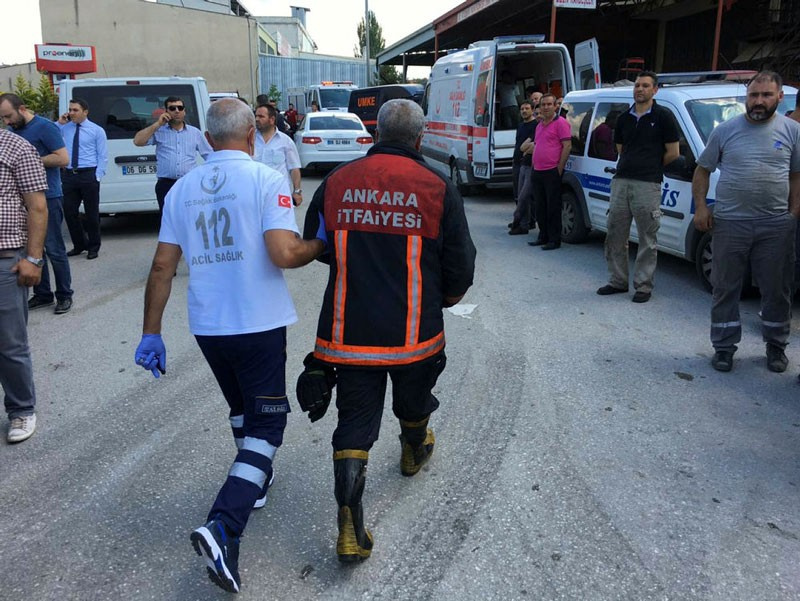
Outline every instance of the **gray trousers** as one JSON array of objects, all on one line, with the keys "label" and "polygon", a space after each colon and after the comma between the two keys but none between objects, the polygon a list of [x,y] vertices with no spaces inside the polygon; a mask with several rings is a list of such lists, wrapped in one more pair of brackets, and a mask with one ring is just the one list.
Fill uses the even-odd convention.
[{"label": "gray trousers", "polygon": [[532,169],[530,164],[526,162],[520,165],[517,184],[518,190],[516,200],[517,203],[513,218],[514,224],[524,229],[532,229],[535,224],[535,220],[533,216],[533,207],[532,188],[530,184],[530,177]]},{"label": "gray trousers", "polygon": [[795,255],[795,235],[797,220],[788,213],[780,216],[749,220],[733,220],[715,219],[712,242],[712,264],[711,279],[713,290],[710,337],[715,350],[736,350],[735,344],[741,340],[741,324],[739,310],[739,302],[746,272],[749,264],[761,294],[762,335],[765,342],[783,348],[787,345],[791,323],[791,305]]},{"label": "gray trousers", "polygon": [[638,234],[638,250],[635,262],[633,283],[635,290],[648,293],[652,292],[657,261],[657,235],[660,225],[661,183],[613,177],[611,184],[610,206],[607,221],[607,232],[604,249],[609,271],[609,284],[620,289],[629,289],[628,268],[629,264],[628,249],[628,242],[632,220],[635,220]]},{"label": "gray trousers", "polygon": [[32,366],[27,334],[27,325],[28,309],[27,304],[28,288],[17,285],[17,274],[10,271],[18,258],[1,258],[0,263],[0,384],[4,392],[4,403],[9,419],[31,415],[34,413],[35,397]]}]

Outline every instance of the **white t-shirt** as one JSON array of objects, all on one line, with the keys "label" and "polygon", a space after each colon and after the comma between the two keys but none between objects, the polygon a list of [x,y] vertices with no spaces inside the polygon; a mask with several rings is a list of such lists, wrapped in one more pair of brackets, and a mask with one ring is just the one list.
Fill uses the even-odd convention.
[{"label": "white t-shirt", "polygon": [[255,137],[255,145],[254,158],[258,161],[276,170],[286,178],[291,188],[292,182],[289,173],[291,169],[299,169],[301,164],[295,143],[290,137],[280,131],[276,131],[274,135],[270,138],[269,142],[264,142],[263,137],[257,130]]},{"label": "white t-shirt", "polygon": [[222,150],[209,155],[206,163],[195,168],[177,182],[166,196],[159,241],[180,246],[189,269],[188,314],[190,331],[196,335],[230,335],[265,331],[295,323],[297,316],[282,271],[271,262],[265,245],[264,232],[275,228],[298,233],[290,191],[284,178],[240,151]]}]

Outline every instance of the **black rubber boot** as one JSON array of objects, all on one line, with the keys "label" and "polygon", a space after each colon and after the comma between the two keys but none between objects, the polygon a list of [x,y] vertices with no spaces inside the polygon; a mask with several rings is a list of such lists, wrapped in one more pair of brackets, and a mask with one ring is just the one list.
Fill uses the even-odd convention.
[{"label": "black rubber boot", "polygon": [[339,561],[347,563],[364,560],[370,556],[373,545],[372,534],[364,527],[363,512],[361,500],[365,485],[368,452],[360,450],[344,450],[334,452],[335,497],[339,506],[338,525],[337,553]]},{"label": "black rubber boot", "polygon": [[417,422],[410,422],[400,419],[401,433],[400,437],[401,447],[401,473],[405,476],[414,476],[430,458],[434,450],[435,440],[433,431],[427,427],[429,416]]}]

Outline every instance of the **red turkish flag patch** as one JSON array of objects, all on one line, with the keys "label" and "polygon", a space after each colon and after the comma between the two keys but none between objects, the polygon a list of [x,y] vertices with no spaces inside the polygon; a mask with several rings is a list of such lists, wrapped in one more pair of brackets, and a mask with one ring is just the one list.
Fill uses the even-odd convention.
[{"label": "red turkish flag patch", "polygon": [[290,197],[285,195],[278,195],[278,205],[281,207],[287,208],[291,208],[292,206],[292,202]]}]

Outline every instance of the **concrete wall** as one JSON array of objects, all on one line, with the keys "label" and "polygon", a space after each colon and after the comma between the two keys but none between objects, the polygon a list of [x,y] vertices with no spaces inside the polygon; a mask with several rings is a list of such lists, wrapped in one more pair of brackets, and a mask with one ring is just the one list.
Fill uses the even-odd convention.
[{"label": "concrete wall", "polygon": [[16,78],[21,74],[35,89],[39,84],[41,75],[36,71],[36,62],[13,65],[4,65],[0,66],[0,92],[10,92],[14,91]]},{"label": "concrete wall", "polygon": [[251,102],[258,93],[258,24],[251,19],[136,0],[40,0],[43,41],[95,45],[97,58],[97,73],[78,77],[143,76],[203,76],[207,81],[209,90],[237,91]]}]

